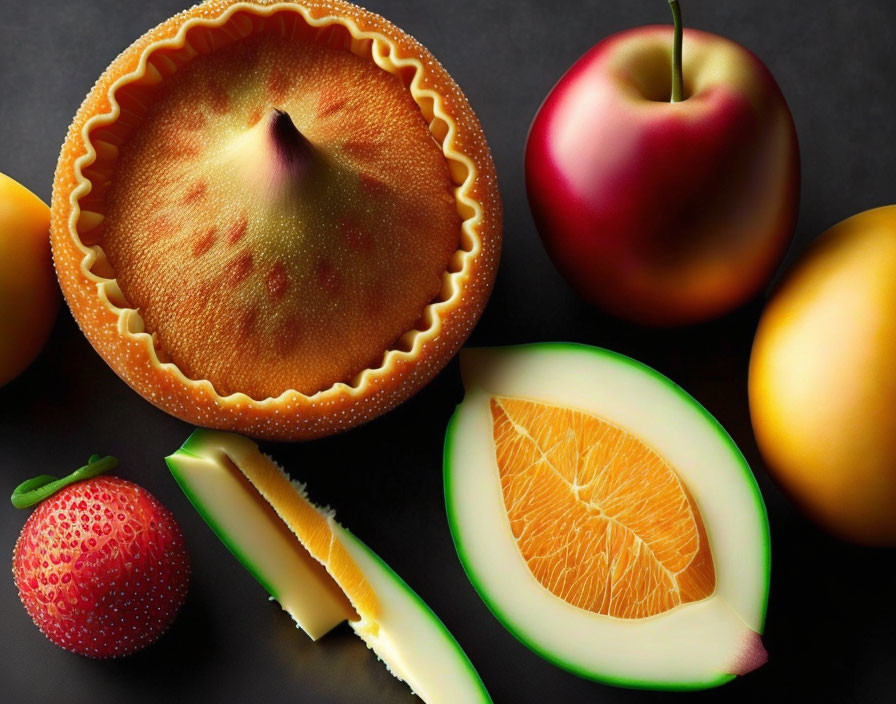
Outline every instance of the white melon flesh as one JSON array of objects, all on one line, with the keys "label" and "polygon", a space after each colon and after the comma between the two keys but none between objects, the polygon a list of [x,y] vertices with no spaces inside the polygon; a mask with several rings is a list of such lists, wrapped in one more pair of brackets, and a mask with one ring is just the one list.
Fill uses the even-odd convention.
[{"label": "white melon flesh", "polygon": [[173,474],[189,498],[216,534],[308,636],[316,640],[344,621],[357,617],[348,600],[321,564],[311,557],[272,509],[253,491],[247,491],[247,481],[239,471],[212,457],[194,456],[180,451],[171,461]]},{"label": "white melon flesh", "polygon": [[398,678],[406,682],[417,695],[426,702],[465,703],[487,702],[491,701],[471,663],[462,652],[454,639],[425,603],[374,553],[352,534],[337,523],[333,529],[371,585],[380,602],[379,629],[375,636],[363,630],[357,633]]},{"label": "white melon flesh", "polygon": [[[692,397],[662,375],[626,357],[593,347],[559,343],[463,351],[462,368],[466,394],[450,423],[445,450],[445,486],[450,526],[461,561],[475,588],[497,618],[524,643],[550,661],[585,677],[631,687],[693,689],[719,685],[760,665],[766,657],[758,635],[763,629],[769,581],[769,538],[766,512],[758,488],[745,460],[725,431]],[[530,571],[512,531],[504,501],[496,455],[490,399],[495,396],[527,400],[575,409],[612,423],[635,436],[658,453],[673,467],[698,507],[709,539],[716,573],[715,589],[710,596],[646,618],[626,619],[603,615],[574,606],[545,588]]]},{"label": "white melon flesh", "polygon": [[[303,486],[284,482],[283,472],[248,439],[223,432],[197,430],[178,452],[165,459],[180,487],[218,537],[306,632],[315,640],[345,620],[398,678],[406,682],[417,695],[430,704],[464,702],[477,703],[491,701],[474,668],[453,637],[426,604],[371,550],[333,519],[332,512],[319,510],[307,501]],[[309,505],[323,518],[314,529],[327,531],[328,557],[343,549],[351,562],[349,572],[358,571],[364,584],[355,583],[345,592],[336,577],[328,572],[328,564],[317,561],[298,538],[298,532],[281,516],[286,503]],[[249,463],[264,463],[276,470],[276,494],[265,495],[243,474]],[[369,590],[374,594],[375,608],[361,607],[356,610],[352,595]],[[340,565],[339,577],[346,575],[345,562]]]}]

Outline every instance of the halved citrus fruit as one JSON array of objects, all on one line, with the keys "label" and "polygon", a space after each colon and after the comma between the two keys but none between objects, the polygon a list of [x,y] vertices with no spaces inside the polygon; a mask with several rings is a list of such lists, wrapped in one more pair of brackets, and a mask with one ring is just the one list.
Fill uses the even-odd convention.
[{"label": "halved citrus fruit", "polygon": [[769,571],[768,527],[764,504],[744,458],[721,427],[699,404],[665,377],[625,357],[592,347],[558,344],[463,351],[462,364],[466,395],[450,423],[445,448],[445,487],[450,526],[461,561],[475,587],[497,618],[517,637],[547,659],[582,676],[626,686],[693,689],[719,685],[764,663],[766,656],[760,640],[767,599]]},{"label": "halved citrus fruit", "polygon": [[52,218],[54,259],[66,299],[88,339],[118,374],[147,399],[177,416],[202,425],[280,439],[320,436],[356,425],[392,407],[424,385],[460,347],[481,312],[491,288],[500,249],[501,208],[492,160],[476,117],[455,83],[423,47],[379,16],[340,0],[315,3],[215,0],[182,12],[140,38],[105,71],[75,117],[57,167]]},{"label": "halved citrus fruit", "polygon": [[187,497],[226,546],[307,633],[315,640],[345,620],[396,676],[429,704],[492,701],[474,668],[451,634],[423,601],[382,560],[334,519],[333,511],[319,509],[308,500],[304,485],[298,484],[246,437],[216,431],[198,430],[166,462]]}]

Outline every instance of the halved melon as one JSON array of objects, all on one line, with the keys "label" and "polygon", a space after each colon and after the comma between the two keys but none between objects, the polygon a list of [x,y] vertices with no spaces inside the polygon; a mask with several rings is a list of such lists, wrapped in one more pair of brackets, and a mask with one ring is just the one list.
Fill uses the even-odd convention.
[{"label": "halved melon", "polygon": [[623,686],[694,690],[719,685],[764,663],[767,658],[759,636],[763,629],[769,581],[769,533],[764,503],[745,460],[725,431],[692,397],[662,375],[630,359],[601,349],[574,344],[540,344],[461,352],[466,396],[450,422],[445,445],[444,476],[449,523],[458,553],[471,582],[494,614],[517,638],[548,660],[581,676]]},{"label": "halved melon", "polygon": [[239,435],[201,429],[194,432],[177,452],[165,459],[171,471],[191,503],[227,547],[306,632],[315,640],[345,620],[398,678],[406,682],[416,694],[428,703],[488,702],[492,701],[467,656],[434,613],[381,559],[335,520],[332,511],[319,509],[308,500],[304,486],[293,481],[251,441]]}]

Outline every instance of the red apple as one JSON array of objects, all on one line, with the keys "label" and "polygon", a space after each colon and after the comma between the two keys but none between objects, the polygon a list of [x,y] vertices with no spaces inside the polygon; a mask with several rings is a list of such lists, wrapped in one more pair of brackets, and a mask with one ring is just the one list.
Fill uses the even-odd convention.
[{"label": "red apple", "polygon": [[658,325],[688,324],[719,315],[750,299],[770,277],[794,232],[799,197],[799,155],[795,129],[788,106],[773,76],[754,54],[732,41],[700,30],[683,31],[680,101],[673,101],[675,40],[673,26],[647,26],[613,35],[593,47],[559,81],[540,108],[529,133],[525,163],[528,195],[536,224],[549,254],[569,283],[586,299],[609,312],[637,322]]}]

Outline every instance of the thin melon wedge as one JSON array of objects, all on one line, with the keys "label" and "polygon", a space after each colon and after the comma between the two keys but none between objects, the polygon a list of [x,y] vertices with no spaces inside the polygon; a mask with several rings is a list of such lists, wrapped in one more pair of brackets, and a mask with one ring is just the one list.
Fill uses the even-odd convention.
[{"label": "thin melon wedge", "polygon": [[761,642],[769,584],[769,532],[765,508],[755,481],[740,451],[714,418],[675,383],[634,360],[597,348],[561,343],[463,351],[461,360],[466,396],[451,420],[446,437],[444,465],[447,514],[458,554],[471,582],[497,619],[523,643],[555,664],[584,677],[627,687],[688,690],[718,686],[765,663],[766,655]]},{"label": "thin melon wedge", "polygon": [[319,509],[308,500],[304,486],[291,480],[280,467],[248,439],[238,435],[199,429],[166,461],[179,486],[216,535],[308,635],[315,640],[345,620],[396,676],[407,683],[419,697],[430,704],[492,701],[472,665],[451,634],[423,601],[371,550],[335,520],[332,511]]}]

